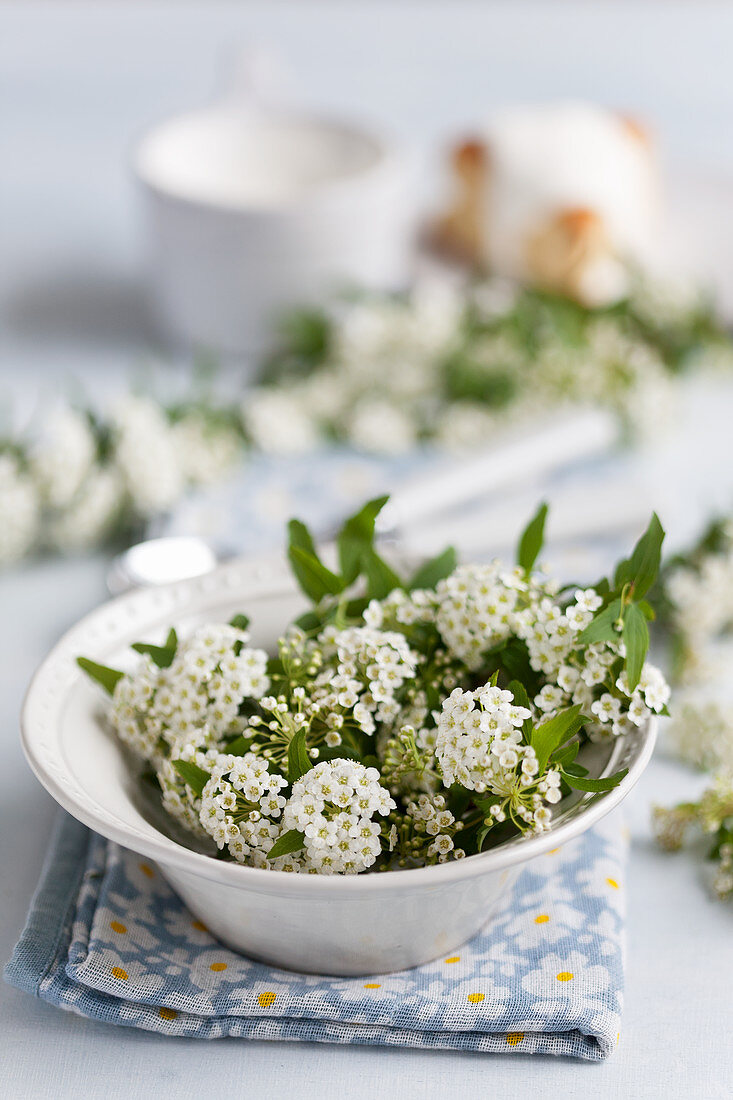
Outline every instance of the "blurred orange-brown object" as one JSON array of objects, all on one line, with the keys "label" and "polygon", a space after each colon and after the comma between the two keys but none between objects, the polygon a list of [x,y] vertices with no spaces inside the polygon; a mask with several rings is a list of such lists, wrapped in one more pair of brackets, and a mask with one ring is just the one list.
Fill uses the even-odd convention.
[{"label": "blurred orange-brown object", "polygon": [[563,294],[590,306],[609,303],[622,297],[628,288],[630,267],[646,267],[654,252],[658,199],[652,143],[646,130],[634,118],[588,104],[574,103],[505,110],[497,116],[483,135],[456,145],[451,157],[454,196],[450,207],[435,225],[432,237],[436,249],[476,267]]}]

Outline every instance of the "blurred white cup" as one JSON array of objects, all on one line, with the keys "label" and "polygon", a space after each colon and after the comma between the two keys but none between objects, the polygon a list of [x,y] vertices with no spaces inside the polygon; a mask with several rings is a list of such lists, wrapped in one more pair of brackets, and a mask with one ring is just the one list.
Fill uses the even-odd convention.
[{"label": "blurred white cup", "polygon": [[322,302],[324,295],[350,285],[379,289],[398,289],[409,280],[413,230],[410,158],[379,136],[350,123],[301,114],[291,110],[223,100],[221,104],[166,120],[145,134],[134,152],[134,168],[143,194],[152,305],[162,331],[179,344],[234,354],[263,352],[271,342],[277,317],[290,307]]}]

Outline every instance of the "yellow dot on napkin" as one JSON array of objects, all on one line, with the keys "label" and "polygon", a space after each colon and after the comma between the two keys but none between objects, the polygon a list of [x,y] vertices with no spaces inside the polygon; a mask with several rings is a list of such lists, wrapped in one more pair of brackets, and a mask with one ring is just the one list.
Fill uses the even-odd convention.
[{"label": "yellow dot on napkin", "polygon": [[473,1003],[479,1003],[485,1001],[485,995],[482,993],[472,993],[467,996],[468,1002]]},{"label": "yellow dot on napkin", "polygon": [[127,927],[123,924],[113,919],[110,924],[111,929],[115,932],[119,934],[123,934],[127,932]]},{"label": "yellow dot on napkin", "polygon": [[506,1039],[507,1044],[511,1046],[515,1046],[522,1042],[525,1036],[524,1033],[517,1032],[515,1033],[508,1033]]},{"label": "yellow dot on napkin", "polygon": [[178,1016],[178,1012],[170,1008],[165,1007],[161,1007],[159,1010],[160,1017],[166,1020],[175,1020]]},{"label": "yellow dot on napkin", "polygon": [[606,881],[608,885],[614,889],[619,889],[619,883],[613,878],[607,876]]},{"label": "yellow dot on napkin", "polygon": [[540,924],[547,923],[550,919],[549,915],[545,914],[539,914],[534,920],[535,923]]},{"label": "yellow dot on napkin", "polygon": [[210,969],[216,972],[222,971],[227,969],[228,964],[221,962],[216,962],[211,964]]},{"label": "yellow dot on napkin", "polygon": [[377,983],[367,983],[362,986],[366,989],[376,989],[381,988],[381,984]]},{"label": "yellow dot on napkin", "polygon": [[269,991],[258,994],[258,1001],[260,1006],[264,1008],[268,1008],[276,1001],[276,993]]},{"label": "yellow dot on napkin", "polygon": [[563,971],[556,974],[556,980],[563,982],[566,982],[572,980],[574,976],[572,972]]},{"label": "yellow dot on napkin", "polygon": [[191,922],[193,928],[200,931],[207,932],[208,934],[208,929],[206,925],[202,922],[198,920],[194,920]]},{"label": "yellow dot on napkin", "polygon": [[140,871],[150,878],[154,877],[154,872],[152,868],[148,864],[144,863],[140,863],[139,866]]},{"label": "yellow dot on napkin", "polygon": [[120,980],[128,980],[129,976],[127,972],[121,967],[116,966],[111,968],[111,972],[114,977]]},{"label": "yellow dot on napkin", "polygon": [[446,958],[445,961],[446,964],[452,964],[456,963],[460,961],[460,956],[451,956],[453,957]]}]

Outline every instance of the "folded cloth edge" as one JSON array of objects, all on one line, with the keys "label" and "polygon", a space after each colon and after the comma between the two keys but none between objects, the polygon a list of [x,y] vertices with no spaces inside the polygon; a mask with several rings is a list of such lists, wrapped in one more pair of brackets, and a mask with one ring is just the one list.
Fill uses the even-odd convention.
[{"label": "folded cloth edge", "polygon": [[4,970],[4,979],[18,988],[35,996],[39,996],[39,987],[52,965],[62,944],[70,908],[75,907],[86,864],[86,856],[91,835],[88,828],[63,811],[57,815],[38,884],[32,898],[26,923]]}]

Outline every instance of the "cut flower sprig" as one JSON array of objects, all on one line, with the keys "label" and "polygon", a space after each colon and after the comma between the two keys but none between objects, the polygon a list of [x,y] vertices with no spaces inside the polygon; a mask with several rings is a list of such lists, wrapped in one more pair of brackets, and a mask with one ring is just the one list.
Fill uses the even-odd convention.
[{"label": "cut flower sprig", "polygon": [[677,851],[696,835],[709,838],[708,857],[712,867],[712,888],[720,898],[733,898],[733,718],[731,714],[729,682],[731,634],[733,630],[733,524],[729,515],[712,520],[694,545],[668,560],[662,569],[655,593],[668,652],[670,672],[677,691],[675,714],[665,728],[665,743],[683,762],[712,774],[708,786],[698,798],[669,807],[653,806],[652,827],[660,845],[667,851]]},{"label": "cut flower sprig", "polygon": [[450,548],[405,577],[380,554],[375,542],[376,519],[387,497],[369,501],[343,525],[327,565],[305,524],[291,520],[287,553],[294,575],[311,606],[284,631],[274,655],[252,645],[246,615],[202,627],[183,639],[172,628],[162,645],[137,643],[138,664],[127,673],[79,657],[79,664],[110,695],[109,718],[120,740],[140,759],[168,814],[198,838],[210,838],[221,856],[252,866],[297,873],[346,874],[430,865],[478,853],[517,835],[540,833],[552,825],[554,807],[573,791],[596,796],[616,786],[627,772],[592,778],[577,758],[584,741],[621,737],[666,708],[669,691],[660,672],[646,661],[653,611],[647,597],[659,567],[663,531],[655,515],[629,558],[619,564],[611,577],[588,589],[562,587],[537,566],[548,508],[543,504],[521,535],[515,567],[498,562],[461,566]]}]

